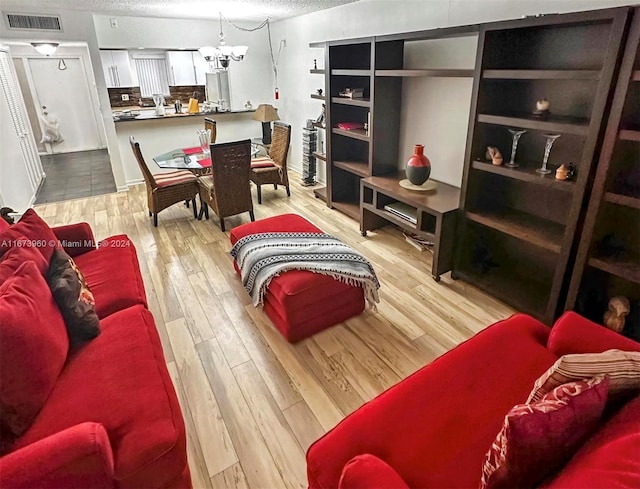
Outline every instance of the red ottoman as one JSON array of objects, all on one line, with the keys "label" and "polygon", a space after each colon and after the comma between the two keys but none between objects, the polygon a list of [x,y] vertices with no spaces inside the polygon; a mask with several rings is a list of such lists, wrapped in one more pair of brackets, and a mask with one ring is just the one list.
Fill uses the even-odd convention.
[{"label": "red ottoman", "polygon": [[[296,342],[361,313],[365,306],[364,294],[362,287],[354,287],[335,280],[328,276],[300,270],[290,270],[271,280],[264,301],[264,311],[278,329],[289,342]],[[285,214],[238,226],[230,232],[231,245],[247,235],[271,232],[323,232],[298,214]]]}]

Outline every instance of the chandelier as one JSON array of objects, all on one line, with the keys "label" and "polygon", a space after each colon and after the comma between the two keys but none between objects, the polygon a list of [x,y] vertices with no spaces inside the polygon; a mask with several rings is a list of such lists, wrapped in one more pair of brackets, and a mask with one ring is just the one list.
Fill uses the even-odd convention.
[{"label": "chandelier", "polygon": [[230,60],[237,61],[242,61],[248,49],[248,46],[230,46],[226,45],[225,38],[222,27],[222,15],[220,12],[220,22],[219,47],[214,47],[208,46],[202,47],[198,50],[206,61],[210,63],[215,62],[224,69],[228,68]]}]

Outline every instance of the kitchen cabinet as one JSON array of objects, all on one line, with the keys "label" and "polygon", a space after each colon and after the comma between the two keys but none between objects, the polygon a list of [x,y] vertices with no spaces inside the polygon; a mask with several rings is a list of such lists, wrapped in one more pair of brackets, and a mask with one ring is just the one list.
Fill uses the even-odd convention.
[{"label": "kitchen cabinet", "polygon": [[101,50],[100,53],[105,80],[108,88],[128,87],[137,86],[137,78],[132,69],[130,64],[128,51],[124,50]]},{"label": "kitchen cabinet", "polygon": [[208,67],[206,62],[202,57],[199,52],[187,51],[167,51],[166,54],[169,82],[171,86],[198,85],[205,85],[205,74]]}]

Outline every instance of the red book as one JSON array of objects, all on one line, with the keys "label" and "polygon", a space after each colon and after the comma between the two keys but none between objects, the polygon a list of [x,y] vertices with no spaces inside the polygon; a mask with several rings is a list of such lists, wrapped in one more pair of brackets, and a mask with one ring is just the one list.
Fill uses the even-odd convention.
[{"label": "red book", "polygon": [[338,128],[345,130],[349,130],[364,129],[364,123],[354,122],[342,122],[337,125]]}]

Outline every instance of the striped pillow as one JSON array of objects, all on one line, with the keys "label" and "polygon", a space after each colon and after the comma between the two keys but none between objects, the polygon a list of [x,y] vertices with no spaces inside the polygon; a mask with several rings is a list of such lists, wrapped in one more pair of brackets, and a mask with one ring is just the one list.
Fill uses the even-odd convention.
[{"label": "striped pillow", "polygon": [[560,385],[574,381],[588,379],[598,375],[606,375],[609,379],[609,395],[615,395],[628,390],[640,389],[640,352],[629,352],[613,349],[602,353],[570,354],[560,357],[551,368],[535,381],[534,387],[526,402],[530,403],[539,401],[546,394]]}]

